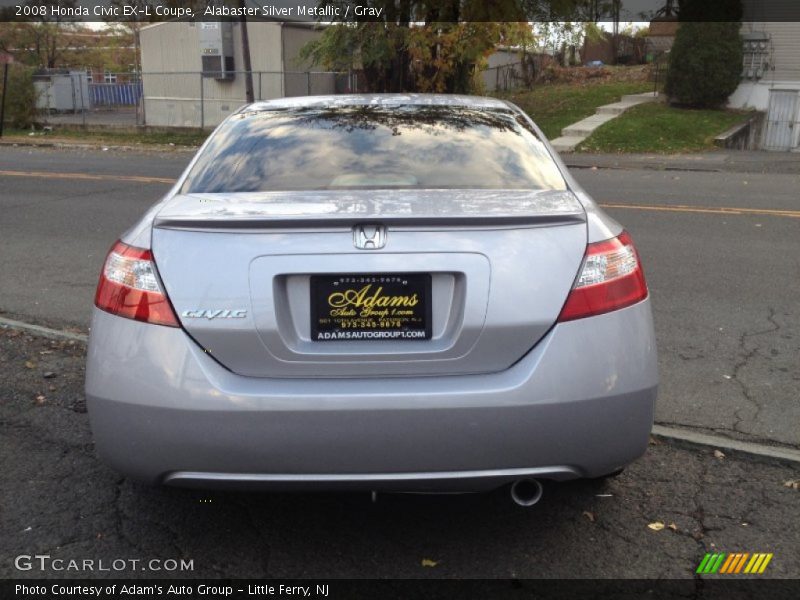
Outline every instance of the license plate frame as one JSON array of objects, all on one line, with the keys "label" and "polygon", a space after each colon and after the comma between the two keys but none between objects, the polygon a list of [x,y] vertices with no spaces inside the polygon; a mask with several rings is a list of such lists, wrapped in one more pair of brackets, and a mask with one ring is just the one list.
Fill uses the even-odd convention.
[{"label": "license plate frame", "polygon": [[361,273],[357,274],[333,274],[311,275],[310,280],[310,339],[315,342],[344,341],[423,341],[432,339],[432,276],[428,273]]}]

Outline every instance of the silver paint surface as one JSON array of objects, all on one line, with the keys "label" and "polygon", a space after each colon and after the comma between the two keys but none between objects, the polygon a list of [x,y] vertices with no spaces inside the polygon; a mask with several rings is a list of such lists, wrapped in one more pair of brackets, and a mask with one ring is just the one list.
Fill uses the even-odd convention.
[{"label": "silver paint surface", "polygon": [[[239,113],[309,107],[422,104],[510,109],[537,131],[567,183],[568,192],[426,190],[184,195],[178,193],[196,157],[166,196],[123,236],[122,241],[153,250],[159,271],[178,315],[187,310],[242,309],[247,316],[233,319],[187,319],[186,330],[145,324],[95,310],[89,345],[86,393],[98,454],[122,473],[148,483],[246,489],[315,489],[476,490],[490,488],[526,476],[562,479],[603,475],[632,462],[646,450],[658,384],[655,343],[649,299],[619,311],[555,325],[555,320],[580,266],[586,244],[618,235],[623,227],[605,214],[574,180],[535,124],[514,105],[497,99],[461,96],[368,95],[278,99],[245,107]],[[367,342],[315,344],[307,338],[308,277],[315,273],[431,271],[433,275],[434,338],[428,342]],[[386,247],[365,253],[353,248],[352,225],[377,221],[389,227]]]}]

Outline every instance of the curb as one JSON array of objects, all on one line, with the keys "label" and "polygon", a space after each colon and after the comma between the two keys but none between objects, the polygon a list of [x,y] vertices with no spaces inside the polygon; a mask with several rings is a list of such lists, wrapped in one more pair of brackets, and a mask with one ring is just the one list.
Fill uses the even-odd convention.
[{"label": "curb", "polygon": [[85,343],[88,342],[88,335],[49,328],[10,319],[0,317],[0,328],[9,329],[14,329],[24,331],[44,337],[55,339],[66,339]]},{"label": "curb", "polygon": [[602,165],[604,164],[571,164],[565,160],[564,162],[568,169],[608,170],[644,170],[667,171],[692,172],[709,173],[720,173],[727,172],[723,169],[709,167],[705,168],[701,167],[667,165],[663,163],[636,163],[630,162],[626,164]]},{"label": "curb", "polygon": [[128,145],[111,145],[82,143],[60,142],[18,141],[12,141],[0,140],[0,147],[27,147],[46,148],[87,150],[106,151],[143,151],[145,150],[167,152],[196,152],[201,146],[170,146],[167,144],[142,144],[134,146]]},{"label": "curb", "polygon": [[684,429],[664,426],[654,425],[652,431],[653,436],[670,441],[676,441],[706,448],[715,448],[762,458],[766,458],[800,464],[800,451],[780,446],[772,446],[759,443],[747,442],[721,436],[701,433]]}]

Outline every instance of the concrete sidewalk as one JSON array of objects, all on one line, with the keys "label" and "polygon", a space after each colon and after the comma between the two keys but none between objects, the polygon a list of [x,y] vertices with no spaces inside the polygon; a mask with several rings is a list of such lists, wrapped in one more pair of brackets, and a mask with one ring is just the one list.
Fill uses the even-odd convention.
[{"label": "concrete sidewalk", "polygon": [[620,101],[598,107],[595,114],[581,120],[563,129],[560,137],[551,140],[552,146],[560,153],[572,152],[600,126],[617,117],[629,109],[640,104],[658,101],[659,97],[657,93],[648,92],[639,94],[624,95]]},{"label": "concrete sidewalk", "polygon": [[607,154],[573,153],[561,157],[569,168],[641,169],[713,172],[766,173],[800,175],[800,153],[756,151],[734,151],[726,150],[692,154]]}]

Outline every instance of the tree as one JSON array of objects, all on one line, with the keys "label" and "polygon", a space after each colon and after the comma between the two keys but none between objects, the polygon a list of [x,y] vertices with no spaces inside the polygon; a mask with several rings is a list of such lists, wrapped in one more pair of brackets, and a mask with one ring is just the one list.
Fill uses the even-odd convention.
[{"label": "tree", "polygon": [[62,24],[45,22],[2,22],[0,26],[0,51],[10,53],[20,62],[33,66],[45,68],[54,68],[62,56],[64,45],[60,42],[65,29]]},{"label": "tree", "polygon": [[707,3],[702,0],[684,0],[680,5],[679,19],[681,23],[670,53],[665,92],[674,103],[696,107],[717,107],[723,105],[740,83],[743,57],[742,41],[740,34],[741,2],[737,0],[719,0],[713,3]]},{"label": "tree", "polygon": [[[370,4],[383,9],[381,21],[352,21],[327,27],[320,38],[306,45],[301,52],[301,59],[331,70],[347,70],[359,68],[363,71],[367,90],[375,92],[472,92],[479,87],[476,76],[488,57],[498,44],[523,47],[532,41],[532,32],[520,3],[515,0],[502,0],[491,3],[474,0],[376,0]],[[322,2],[334,5],[338,2]]]},{"label": "tree", "polygon": [[570,57],[574,57],[574,51],[583,44],[584,39],[588,34],[591,38],[604,39],[604,35],[600,29],[591,22],[573,21],[545,21],[534,24],[534,30],[536,34],[536,46],[539,51],[552,55],[558,63],[563,65],[570,62]]},{"label": "tree", "polygon": [[[54,68],[59,61],[64,50],[64,46],[61,42],[62,35],[69,30],[68,19],[48,16],[39,17],[29,22],[2,22],[3,28],[0,32],[0,51],[8,52],[14,55],[17,60],[36,66],[44,68]],[[76,8],[78,0],[29,0],[23,4],[27,6],[46,6],[57,5],[64,8]],[[7,12],[3,16],[11,13]]]},{"label": "tree", "polygon": [[102,31],[93,30],[80,23],[4,22],[0,22],[0,52],[5,52],[13,55],[16,62],[37,68],[66,68],[81,69],[88,66],[102,67],[112,71],[126,71],[136,62],[132,36],[125,27],[115,24]]}]

